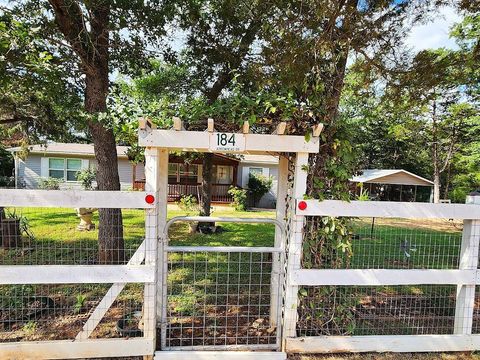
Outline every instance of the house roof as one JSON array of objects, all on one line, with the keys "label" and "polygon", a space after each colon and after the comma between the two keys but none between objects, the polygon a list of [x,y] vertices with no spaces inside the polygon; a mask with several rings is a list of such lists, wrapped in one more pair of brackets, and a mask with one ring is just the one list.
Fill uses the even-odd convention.
[{"label": "house roof", "polygon": [[244,154],[242,159],[240,163],[250,163],[267,164],[271,164],[273,165],[278,164],[279,161],[278,156],[266,155],[256,155]]},{"label": "house roof", "polygon": [[[56,155],[79,155],[94,156],[94,149],[93,144],[65,143],[49,143],[45,144],[32,145],[28,147],[30,152],[35,154]],[[218,156],[233,161],[237,161],[243,163],[272,164],[278,164],[278,157],[269,155],[254,155],[244,154],[241,158],[220,154],[215,154]],[[117,146],[117,156],[122,157],[126,157],[127,146]],[[21,147],[15,147],[7,149],[7,150],[13,153],[21,151]]]},{"label": "house roof", "polygon": [[433,186],[433,182],[429,180],[417,175],[402,169],[366,169],[361,171],[363,174],[352,177],[349,181],[360,183],[394,184],[397,185],[410,185],[429,186]]},{"label": "house roof", "polygon": [[[32,145],[28,147],[30,153],[41,154],[56,154],[77,155],[81,155],[94,156],[94,149],[93,144],[64,143],[48,143],[46,144]],[[118,157],[127,157],[126,152],[128,148],[127,146],[117,146],[116,148]],[[20,147],[6,149],[13,153],[21,151]]]}]

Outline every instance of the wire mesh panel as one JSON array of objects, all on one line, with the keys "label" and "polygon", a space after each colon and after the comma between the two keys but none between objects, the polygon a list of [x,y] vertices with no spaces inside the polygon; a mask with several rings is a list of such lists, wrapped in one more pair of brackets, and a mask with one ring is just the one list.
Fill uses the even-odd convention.
[{"label": "wire mesh panel", "polygon": [[[102,308],[102,300],[112,284],[73,284],[51,285],[27,285],[0,285],[0,342],[54,340],[60,340],[75,339],[96,308]],[[142,318],[143,284],[128,284],[113,302],[112,307],[100,309],[106,311],[99,325],[88,330],[93,331],[91,338],[102,338],[135,337],[142,336],[142,322],[146,320]]]},{"label": "wire mesh panel", "polygon": [[163,348],[168,350],[193,349],[203,349],[268,348],[277,348],[279,337],[276,326],[271,324],[279,322],[270,318],[270,304],[272,273],[272,253],[255,251],[253,247],[251,252],[185,251],[171,251],[168,256],[167,303],[166,335]]},{"label": "wire mesh panel", "polygon": [[[460,262],[463,222],[450,219],[353,218],[352,218],[307,217],[303,247],[303,269],[458,269]],[[305,286],[300,288],[297,332],[298,336],[343,335],[403,335],[454,334],[457,287],[453,285],[403,285],[401,286]]]},{"label": "wire mesh panel", "polygon": [[473,314],[472,329],[472,333],[475,334],[480,334],[480,286],[476,286],[475,291],[475,296]]},{"label": "wire mesh panel", "polygon": [[[76,209],[56,207],[47,208],[31,207],[5,207],[0,210],[0,265],[41,265],[67,265],[141,265],[146,255],[146,248],[143,244],[145,237],[145,209]],[[130,338],[143,336],[143,323],[148,320],[143,312],[144,292],[144,283],[121,284],[95,283],[83,284],[79,283],[49,284],[58,274],[58,267],[52,266],[50,276],[44,279],[46,284],[34,284],[0,285],[0,342],[55,340],[98,338]],[[72,278],[76,277],[75,271],[84,271],[83,278],[89,278],[89,267],[82,270],[72,268]],[[10,281],[4,274],[3,281]]]},{"label": "wire mesh panel", "polygon": [[297,325],[298,336],[343,335],[415,335],[438,334],[453,334],[455,315],[455,304],[456,286],[421,285],[423,286],[399,286],[367,287],[341,286],[303,287],[300,292],[299,317]]},{"label": "wire mesh panel", "polygon": [[145,236],[145,211],[138,209],[103,209],[117,211],[113,216],[107,216],[100,222],[98,209],[42,208],[13,208],[9,207],[0,212],[0,265],[86,265],[107,263],[112,264],[125,264],[131,257],[142,242]]},{"label": "wire mesh panel", "polygon": [[335,218],[307,217],[305,230],[303,267],[323,269],[333,268],[372,269],[457,269],[459,264],[462,235],[463,222],[450,219],[408,219],[386,218]]}]

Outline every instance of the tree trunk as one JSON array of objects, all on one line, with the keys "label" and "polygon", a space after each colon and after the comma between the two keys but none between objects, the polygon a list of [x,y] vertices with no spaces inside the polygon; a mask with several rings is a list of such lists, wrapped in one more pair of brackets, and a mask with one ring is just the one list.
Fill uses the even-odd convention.
[{"label": "tree trunk", "polygon": [[[81,2],[61,0],[48,0],[55,13],[55,21],[68,42],[81,61],[82,70],[85,75],[85,111],[93,116],[88,122],[88,127],[94,143],[95,156],[97,161],[97,182],[99,190],[120,190],[115,139],[112,129],[108,129],[96,119],[94,115],[107,110],[106,101],[109,88],[109,36],[111,9],[111,1],[99,1]],[[122,215],[120,209],[99,209],[99,263],[120,263],[124,261],[124,249]],[[83,20],[88,17],[88,24]]]},{"label": "tree trunk", "polygon": [[444,191],[444,199],[448,199],[449,195],[450,180],[451,176],[451,163],[449,163],[447,169],[446,179]]},{"label": "tree trunk", "polygon": [[435,203],[439,203],[440,201],[440,175],[438,171],[435,171],[434,178],[434,191],[433,202]]},{"label": "tree trunk", "polygon": [[211,202],[211,196],[213,173],[213,165],[214,153],[205,153],[203,158],[202,167],[202,173],[201,196],[201,204],[200,212],[201,216],[210,216]]},{"label": "tree trunk", "polygon": [[[89,129],[93,140],[96,160],[98,164],[96,177],[98,190],[120,190],[120,184],[118,172],[118,163],[115,139],[113,131],[104,127],[101,123],[93,120],[89,122]],[[98,237],[99,247],[99,263],[104,264],[114,264],[123,263],[125,259],[124,254],[123,223],[121,209],[111,209],[101,208],[99,211],[99,233]],[[96,113],[106,111],[106,99],[108,91],[108,73],[107,66],[93,74],[87,74],[86,80],[85,107],[88,113]]]},{"label": "tree trunk", "polygon": [[440,197],[440,188],[441,184],[440,179],[439,153],[438,148],[438,133],[436,111],[436,102],[434,99],[432,106],[432,151],[434,170],[434,190],[433,203],[439,203]]}]

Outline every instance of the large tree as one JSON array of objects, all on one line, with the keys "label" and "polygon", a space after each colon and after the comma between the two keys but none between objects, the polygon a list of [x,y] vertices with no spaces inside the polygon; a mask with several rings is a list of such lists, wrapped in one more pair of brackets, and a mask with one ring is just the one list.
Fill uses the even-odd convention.
[{"label": "large tree", "polygon": [[[30,27],[38,28],[49,54],[53,55],[62,54],[58,59],[69,71],[68,80],[80,86],[83,103],[84,117],[74,119],[85,125],[85,130],[94,143],[95,155],[97,162],[97,182],[99,190],[120,190],[117,161],[115,137],[108,115],[107,98],[109,91],[109,78],[116,71],[124,73],[134,73],[141,67],[148,66],[146,59],[151,56],[151,51],[159,48],[160,40],[165,33],[164,25],[174,6],[173,2],[153,1],[154,2],[97,0],[85,2],[74,0],[32,0],[24,2],[15,2],[6,10],[16,20],[27,23]],[[99,209],[99,261],[103,263],[115,263],[124,262],[122,213],[120,209]]]},{"label": "large tree", "polygon": [[[404,64],[397,65],[391,72],[390,77],[382,82],[374,81],[376,77],[366,77],[353,66],[348,77],[347,90],[343,98],[343,111],[350,125],[354,127],[358,138],[354,140],[362,166],[404,168],[434,180],[434,201],[438,202],[442,196],[447,200],[451,194],[455,201],[464,201],[465,194],[478,186],[475,173],[475,139],[472,135],[476,128],[475,110],[478,106],[478,56],[475,49],[478,48],[478,31],[474,20],[479,17],[467,15],[463,21],[454,27],[450,35],[458,41],[459,49],[452,50],[446,49],[427,50],[419,52]],[[452,181],[456,187],[452,193]]]},{"label": "large tree", "polygon": [[[414,1],[371,1],[345,0],[343,1],[293,1],[283,2],[275,16],[271,20],[270,30],[266,37],[266,45],[263,50],[266,65],[262,68],[266,86],[278,92],[281,88],[292,93],[297,102],[310,110],[293,119],[291,126],[297,132],[304,133],[308,131],[308,125],[319,122],[326,124],[320,153],[310,157],[310,165],[308,191],[310,195],[317,197],[348,197],[346,189],[351,170],[348,165],[349,151],[348,135],[339,115],[339,105],[344,85],[348,60],[358,59],[358,71],[367,72],[373,69],[383,76],[387,76],[397,64],[403,62],[402,41],[411,25],[420,19],[440,1],[426,1],[419,4]],[[340,160],[345,156],[345,161]]]},{"label": "large tree", "polygon": [[[75,118],[79,117],[81,101],[76,84],[68,81],[70,74],[68,68],[62,66],[61,53],[53,53],[52,49],[43,40],[43,35],[38,27],[34,27],[28,21],[22,21],[11,13],[5,12],[0,17],[0,56],[2,60],[0,67],[0,140],[8,141],[11,146],[18,145],[24,143],[41,141],[41,138],[69,141],[74,137],[73,130],[82,130],[75,126]],[[1,139],[1,131],[5,132],[5,139]]]}]

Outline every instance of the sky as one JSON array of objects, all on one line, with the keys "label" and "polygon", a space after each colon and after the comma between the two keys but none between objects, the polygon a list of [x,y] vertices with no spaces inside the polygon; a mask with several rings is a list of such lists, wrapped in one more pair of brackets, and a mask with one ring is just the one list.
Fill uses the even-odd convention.
[{"label": "sky", "polygon": [[406,41],[407,45],[412,48],[416,52],[426,49],[433,49],[443,47],[454,49],[458,48],[452,38],[451,40],[448,35],[451,27],[457,22],[461,21],[461,18],[453,7],[445,7],[440,10],[438,15],[435,16],[435,20],[424,25],[418,25],[412,28],[409,36]]}]

